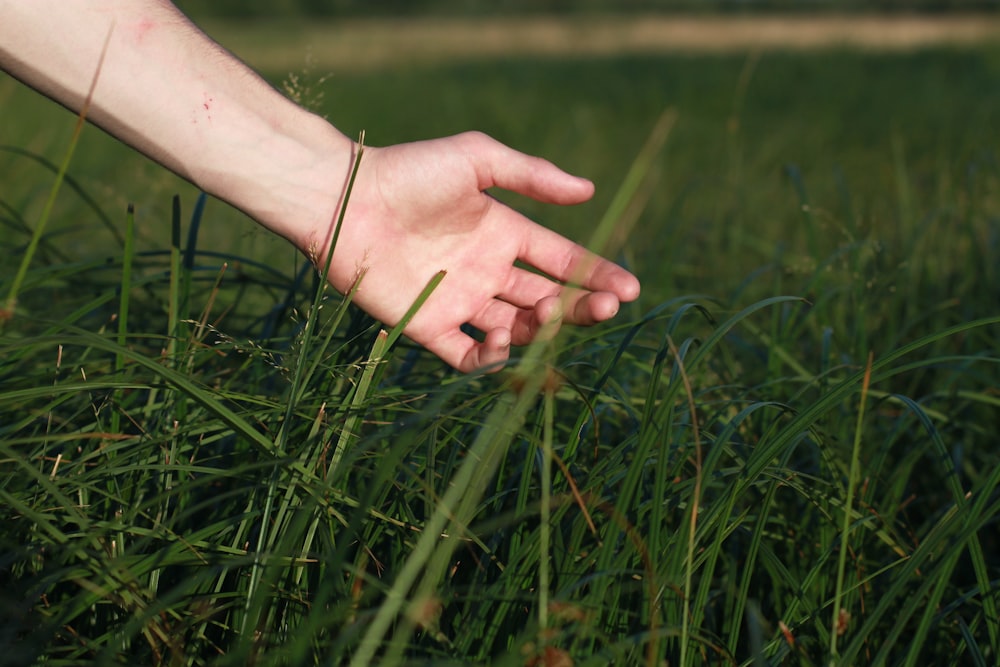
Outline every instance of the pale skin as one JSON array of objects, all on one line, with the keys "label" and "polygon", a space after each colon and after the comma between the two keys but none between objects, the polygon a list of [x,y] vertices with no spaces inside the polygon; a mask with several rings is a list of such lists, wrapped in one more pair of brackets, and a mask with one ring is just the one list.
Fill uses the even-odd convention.
[{"label": "pale skin", "polygon": [[[573,205],[592,198],[592,182],[566,173],[546,160],[520,153],[478,132],[381,148],[365,147],[329,272],[330,283],[343,294],[364,273],[354,302],[386,325],[397,324],[432,277],[443,270],[447,275],[403,332],[458,370],[497,369],[509,357],[511,346],[529,344],[547,321],[589,326],[615,316],[621,304],[638,298],[639,282],[631,273],[532,221],[490,196],[486,191],[500,187],[550,204]],[[0,68],[71,109],[80,111],[94,82],[87,118],[105,130],[290,241],[318,264],[324,264],[358,144],[321,118],[295,105],[190,23],[171,3],[161,0],[0,0]],[[481,342],[459,330],[466,323],[484,333]],[[515,267],[516,259],[545,275]],[[568,280],[581,287],[564,288]]]}]

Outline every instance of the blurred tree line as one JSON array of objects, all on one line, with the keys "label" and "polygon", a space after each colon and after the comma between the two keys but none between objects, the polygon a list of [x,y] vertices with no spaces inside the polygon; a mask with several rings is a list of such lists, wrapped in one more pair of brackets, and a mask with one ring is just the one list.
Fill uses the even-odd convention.
[{"label": "blurred tree line", "polygon": [[866,12],[934,12],[995,11],[1000,8],[1000,0],[213,0],[209,2],[193,0],[176,0],[176,4],[192,17],[268,18],[284,18],[330,16],[485,15],[533,14],[616,13],[651,11],[697,13],[843,11]]}]

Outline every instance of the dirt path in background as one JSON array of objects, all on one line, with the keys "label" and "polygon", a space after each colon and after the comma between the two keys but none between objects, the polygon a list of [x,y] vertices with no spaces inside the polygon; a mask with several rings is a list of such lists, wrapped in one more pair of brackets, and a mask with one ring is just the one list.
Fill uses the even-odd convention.
[{"label": "dirt path in background", "polygon": [[390,66],[510,56],[596,56],[620,54],[709,53],[783,49],[814,49],[845,47],[874,50],[907,50],[942,44],[977,44],[990,41],[1000,44],[1000,14],[938,17],[910,16],[675,17],[659,16],[556,18],[546,17],[471,19],[352,20],[290,27],[287,32],[266,25],[222,26],[210,30],[222,43],[256,67],[294,71],[302,68],[307,50],[318,68],[340,70],[345,68],[369,70]]}]

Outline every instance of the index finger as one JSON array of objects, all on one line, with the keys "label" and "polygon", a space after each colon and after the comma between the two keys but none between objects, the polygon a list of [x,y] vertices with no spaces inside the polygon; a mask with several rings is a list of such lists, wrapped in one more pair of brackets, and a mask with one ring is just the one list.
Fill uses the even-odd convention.
[{"label": "index finger", "polygon": [[530,221],[524,221],[529,226],[517,258],[562,283],[574,284],[591,291],[611,292],[622,302],[634,301],[640,294],[640,283],[634,275],[620,266],[567,239],[559,234]]}]

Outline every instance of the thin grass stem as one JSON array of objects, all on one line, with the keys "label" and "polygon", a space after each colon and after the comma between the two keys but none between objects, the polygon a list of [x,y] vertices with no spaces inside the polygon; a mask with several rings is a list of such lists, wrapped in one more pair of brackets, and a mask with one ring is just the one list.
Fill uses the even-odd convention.
[{"label": "thin grass stem", "polygon": [[94,75],[91,80],[87,94],[79,112],[72,136],[49,193],[40,216],[11,285],[4,307],[0,311],[0,332],[5,323],[14,315],[20,290],[39,244],[50,219],[60,189],[79,141],[93,97],[114,28],[113,24],[105,38]]},{"label": "thin grass stem", "polygon": [[830,666],[835,665],[838,654],[838,638],[845,632],[849,615],[844,604],[845,592],[844,588],[847,556],[850,549],[850,535],[852,522],[852,510],[860,473],[860,452],[863,439],[863,426],[869,387],[871,383],[874,356],[870,352],[863,376],[853,443],[850,467],[840,535],[840,543],[835,588],[832,609],[833,614],[830,632]]}]

